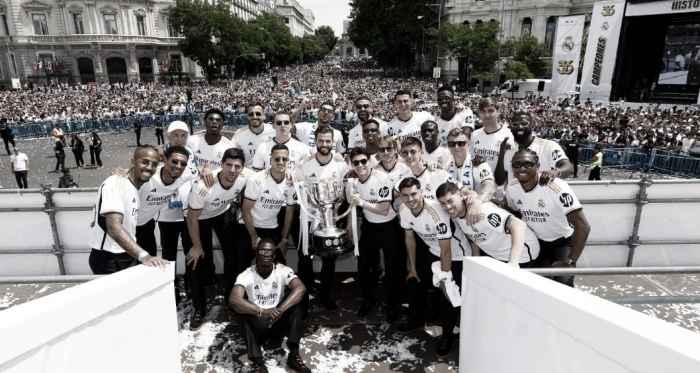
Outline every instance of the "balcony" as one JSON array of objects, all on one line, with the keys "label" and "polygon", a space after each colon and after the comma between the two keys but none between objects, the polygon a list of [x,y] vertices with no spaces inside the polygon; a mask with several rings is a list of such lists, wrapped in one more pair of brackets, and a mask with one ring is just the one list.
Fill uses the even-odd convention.
[{"label": "balcony", "polygon": [[15,41],[20,43],[25,42],[32,44],[55,44],[88,43],[92,42],[109,43],[129,43],[152,44],[165,44],[176,45],[179,40],[184,39],[181,37],[162,37],[148,36],[126,35],[98,34],[74,34],[70,35],[36,35],[16,36]]}]

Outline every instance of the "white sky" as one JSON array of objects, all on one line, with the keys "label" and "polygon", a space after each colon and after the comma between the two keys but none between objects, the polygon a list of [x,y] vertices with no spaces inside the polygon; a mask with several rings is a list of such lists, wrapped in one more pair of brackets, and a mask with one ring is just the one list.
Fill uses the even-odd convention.
[{"label": "white sky", "polygon": [[312,10],[315,17],[315,27],[318,28],[319,26],[326,25],[331,26],[335,32],[336,36],[340,38],[343,31],[343,21],[348,19],[351,7],[348,0],[298,0],[298,1],[302,7]]}]

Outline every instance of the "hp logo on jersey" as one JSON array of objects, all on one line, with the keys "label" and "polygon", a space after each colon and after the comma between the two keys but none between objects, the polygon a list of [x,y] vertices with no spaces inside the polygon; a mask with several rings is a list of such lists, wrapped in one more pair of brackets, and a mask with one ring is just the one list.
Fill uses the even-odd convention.
[{"label": "hp logo on jersey", "polygon": [[571,207],[574,203],[574,201],[573,196],[567,193],[562,193],[562,194],[559,198],[560,201],[564,207]]}]

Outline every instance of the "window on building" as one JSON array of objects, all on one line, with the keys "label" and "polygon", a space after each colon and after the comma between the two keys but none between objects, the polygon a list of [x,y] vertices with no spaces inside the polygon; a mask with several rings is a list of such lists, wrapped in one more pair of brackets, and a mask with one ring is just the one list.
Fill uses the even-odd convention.
[{"label": "window on building", "polygon": [[169,69],[169,71],[174,72],[181,72],[182,70],[182,60],[180,55],[172,55],[171,58],[171,65]]},{"label": "window on building", "polygon": [[75,29],[76,34],[84,34],[84,28],[82,14],[74,14],[73,17]]},{"label": "window on building", "polygon": [[138,35],[142,36],[146,35],[145,26],[144,16],[136,16],[136,23]]},{"label": "window on building", "polygon": [[14,76],[18,76],[18,71],[15,57],[14,53],[10,55],[10,60],[11,64],[12,74]]},{"label": "window on building", "polygon": [[551,53],[553,51],[555,34],[556,30],[556,18],[552,16],[548,18],[546,25],[545,38],[545,43],[549,52]]},{"label": "window on building", "polygon": [[3,29],[4,35],[9,35],[9,26],[7,22],[7,16],[4,14],[2,14],[1,17],[3,25]]},{"label": "window on building", "polygon": [[178,30],[169,20],[168,22],[169,36],[172,37],[179,37],[180,35]]},{"label": "window on building", "polygon": [[289,18],[287,17],[285,17],[285,24],[289,24]]},{"label": "window on building", "polygon": [[117,24],[116,15],[110,14],[105,14],[104,17],[105,29],[105,33],[108,34],[118,34],[118,29]]},{"label": "window on building", "polygon": [[47,35],[49,34],[48,29],[48,27],[45,14],[32,14],[33,25],[34,27],[34,31],[36,35]]},{"label": "window on building", "polygon": [[523,19],[523,21],[521,31],[521,35],[531,35],[532,21],[529,17],[527,17]]}]

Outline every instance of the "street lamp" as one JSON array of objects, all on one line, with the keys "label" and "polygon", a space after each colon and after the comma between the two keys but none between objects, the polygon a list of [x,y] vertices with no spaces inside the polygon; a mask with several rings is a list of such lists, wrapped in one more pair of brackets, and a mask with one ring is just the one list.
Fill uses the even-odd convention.
[{"label": "street lamp", "polygon": [[425,29],[425,17],[423,16],[417,16],[417,19],[421,19],[423,20],[422,37],[421,52],[420,69],[421,74],[424,70],[424,49]]},{"label": "street lamp", "polygon": [[[436,6],[438,7],[438,41],[436,53],[436,67],[440,65],[439,61],[440,41],[441,20],[442,16],[442,3],[437,3],[439,4],[426,4],[427,7],[431,7]],[[436,79],[436,86],[437,84],[437,77]]]}]

